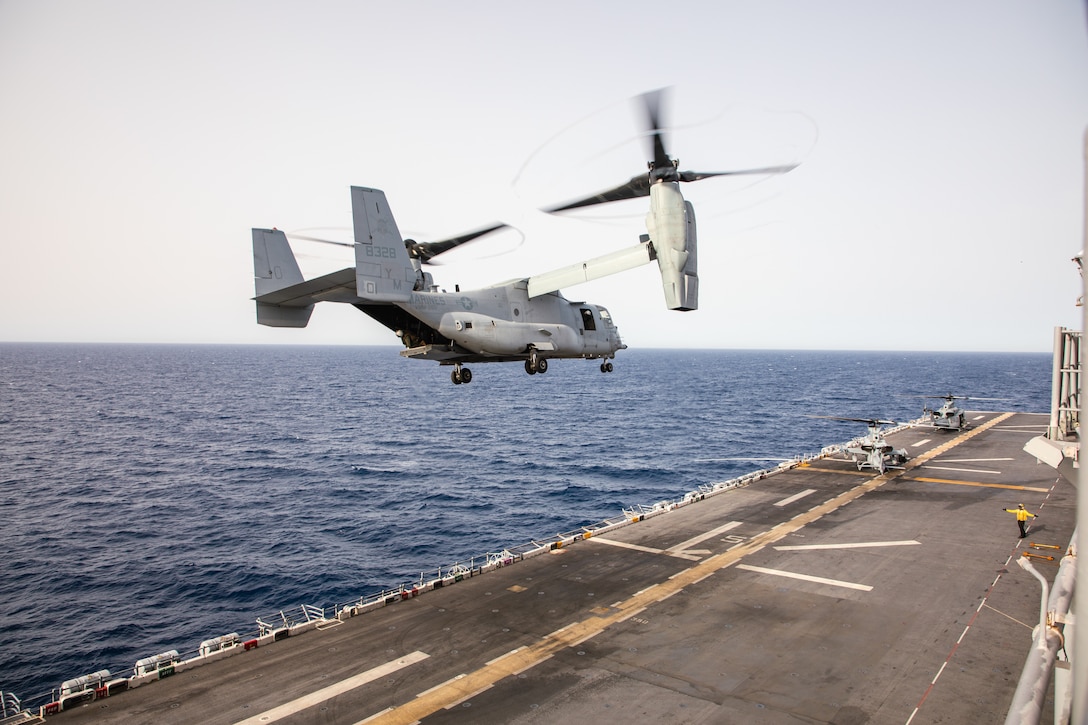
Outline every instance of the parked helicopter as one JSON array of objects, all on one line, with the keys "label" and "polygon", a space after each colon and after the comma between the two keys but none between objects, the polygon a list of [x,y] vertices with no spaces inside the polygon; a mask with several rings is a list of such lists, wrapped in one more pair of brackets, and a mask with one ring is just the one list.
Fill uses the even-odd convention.
[{"label": "parked helicopter", "polygon": [[931,424],[936,428],[941,428],[951,430],[960,430],[966,427],[965,415],[964,411],[954,404],[956,399],[966,399],[961,396],[950,395],[946,396],[922,396],[928,398],[943,398],[944,402],[938,409],[934,410],[927,405],[923,409],[923,416],[929,416]]},{"label": "parked helicopter", "polygon": [[317,301],[349,303],[393,331],[404,345],[401,356],[452,365],[451,379],[454,384],[470,383],[473,375],[466,363],[522,361],[528,375],[547,372],[549,359],[572,358],[599,360],[601,372],[612,372],[615,352],[626,348],[608,310],[601,305],[569,301],[559,292],[562,288],[636,268],[657,260],[668,310],[690,311],[698,308],[697,242],[694,206],[681,195],[680,184],[724,175],[785,173],[796,165],[718,172],[680,171],[678,161],[667,156],[661,121],[661,90],[641,95],[652,158],[647,170],[615,188],[542,210],[551,213],[646,196],[651,200],[644,234],[636,246],[535,276],[509,281],[474,291],[442,292],[423,266],[444,252],[507,226],[501,222],[443,241],[421,242],[402,238],[383,190],[351,186],[355,244],[337,243],[354,248],[355,266],[305,281],[284,232],[276,229],[252,229],[257,317],[258,324],[276,327],[305,327]]},{"label": "parked helicopter", "polygon": [[868,427],[868,435],[854,439],[843,446],[845,455],[855,463],[859,471],[867,468],[883,474],[890,468],[902,468],[902,464],[907,461],[908,455],[905,449],[897,449],[887,442],[880,427],[887,425],[899,425],[893,420],[867,419],[827,416],[812,416],[810,417],[842,421],[865,423]]},{"label": "parked helicopter", "polygon": [[961,430],[967,427],[965,416],[965,411],[958,407],[954,401],[959,400],[975,400],[996,401],[1008,399],[981,398],[964,396],[955,396],[951,394],[943,396],[919,396],[925,398],[943,399],[945,402],[936,410],[930,409],[927,404],[923,410],[923,416],[929,416],[931,427],[948,430]]}]

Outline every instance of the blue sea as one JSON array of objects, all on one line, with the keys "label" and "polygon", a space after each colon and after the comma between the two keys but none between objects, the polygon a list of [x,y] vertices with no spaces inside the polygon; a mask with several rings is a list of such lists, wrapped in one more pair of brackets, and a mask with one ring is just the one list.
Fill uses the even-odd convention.
[{"label": "blue sea", "polygon": [[624,508],[681,498],[688,491],[775,464],[745,459],[809,454],[864,433],[865,425],[808,417],[819,415],[910,420],[938,401],[916,396],[953,394],[1006,400],[965,402],[968,409],[1048,412],[1051,364],[1050,354],[877,352],[636,350],[620,352],[611,375],[588,361],[553,360],[547,374],[528,377],[520,364],[474,365],[472,384],[452,386],[448,367],[403,359],[393,347],[46,344],[0,344],[0,688],[31,702],[68,679],[102,669],[128,675],[135,661],[172,648],[191,654],[202,640],[231,632],[253,632],[257,617],[305,604],[327,607],[410,582],[441,567],[618,516]]}]

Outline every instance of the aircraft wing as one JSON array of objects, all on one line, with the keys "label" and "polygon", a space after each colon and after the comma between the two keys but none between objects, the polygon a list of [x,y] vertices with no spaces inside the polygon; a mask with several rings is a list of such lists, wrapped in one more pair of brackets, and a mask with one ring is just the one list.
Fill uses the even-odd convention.
[{"label": "aircraft wing", "polygon": [[351,303],[367,301],[358,297],[356,286],[356,268],[347,268],[258,296],[254,299],[260,303],[285,307],[305,307],[321,301]]}]

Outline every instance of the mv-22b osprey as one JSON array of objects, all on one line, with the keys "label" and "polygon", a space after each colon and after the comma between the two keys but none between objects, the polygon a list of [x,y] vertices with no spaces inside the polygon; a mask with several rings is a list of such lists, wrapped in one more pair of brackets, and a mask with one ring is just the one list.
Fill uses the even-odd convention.
[{"label": "mv-22b osprey", "polygon": [[636,246],[550,272],[471,291],[441,292],[423,265],[441,253],[506,226],[500,223],[449,240],[425,243],[402,239],[384,193],[376,188],[351,187],[354,239],[355,266],[305,281],[283,232],[275,229],[252,229],[258,324],[279,327],[306,327],[315,303],[325,301],[349,303],[390,329],[404,342],[403,356],[452,365],[451,381],[458,385],[473,380],[467,363],[522,361],[528,374],[546,373],[549,359],[574,358],[601,360],[601,372],[612,372],[615,351],[626,348],[606,307],[564,299],[559,289],[658,261],[667,308],[688,312],[698,307],[697,242],[693,205],[683,198],[678,184],[723,175],[783,173],[795,166],[716,172],[678,171],[678,162],[667,155],[659,121],[660,91],[643,95],[653,156],[647,170],[616,188],[543,210],[557,212],[649,195],[647,232]]}]

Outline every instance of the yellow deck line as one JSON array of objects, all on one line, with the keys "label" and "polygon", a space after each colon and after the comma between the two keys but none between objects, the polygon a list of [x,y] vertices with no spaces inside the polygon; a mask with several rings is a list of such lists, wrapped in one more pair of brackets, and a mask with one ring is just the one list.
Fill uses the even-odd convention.
[{"label": "yellow deck line", "polygon": [[1033,487],[1009,484],[986,483],[982,482],[967,481],[922,477],[906,478],[903,480],[933,483],[996,488],[1047,493],[1050,489],[1046,488]]},{"label": "yellow deck line", "polygon": [[[607,616],[596,615],[578,622],[574,622],[545,636],[539,641],[519,649],[456,680],[427,692],[368,720],[375,725],[409,725],[485,689],[501,679],[525,671],[565,648],[587,640],[614,624],[625,621],[648,607],[669,597],[715,572],[731,566],[746,556],[755,553],[901,475],[904,471],[892,470],[867,481],[786,522],[781,523],[728,551],[712,556],[666,580],[650,586],[615,605],[615,611]],[[919,456],[904,467],[908,470],[918,466],[1010,417],[1012,413],[1005,413]]]}]

